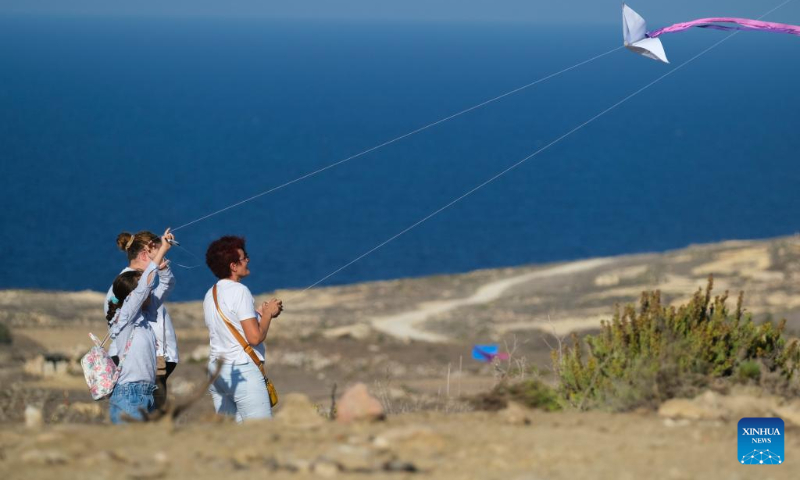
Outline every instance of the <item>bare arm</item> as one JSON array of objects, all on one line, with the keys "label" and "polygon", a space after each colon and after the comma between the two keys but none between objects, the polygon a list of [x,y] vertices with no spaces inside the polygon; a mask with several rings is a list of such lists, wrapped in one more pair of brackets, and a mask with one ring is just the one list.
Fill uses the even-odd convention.
[{"label": "bare arm", "polygon": [[243,330],[246,341],[252,346],[256,346],[262,343],[266,338],[271,321],[271,318],[262,318],[260,323],[257,318],[246,319],[240,322]]},{"label": "bare arm", "polygon": [[257,311],[261,317],[260,320],[256,318],[245,319],[240,322],[247,341],[251,346],[256,346],[260,344],[266,339],[272,319],[280,315],[282,308],[282,301],[274,299],[269,302],[264,302]]}]

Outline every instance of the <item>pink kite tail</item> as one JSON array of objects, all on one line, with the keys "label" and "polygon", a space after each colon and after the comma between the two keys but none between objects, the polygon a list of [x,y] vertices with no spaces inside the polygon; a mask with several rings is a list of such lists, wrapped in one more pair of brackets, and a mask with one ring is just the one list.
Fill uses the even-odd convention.
[{"label": "pink kite tail", "polygon": [[[647,33],[647,37],[656,38],[664,34],[682,31],[693,27],[704,28],[708,28],[720,30],[740,30],[765,31],[795,35],[800,36],[800,26],[754,20],[749,19],[726,17],[716,17],[712,18],[705,18],[683,23],[679,23],[671,26],[666,27]],[[737,26],[723,25],[717,25],[720,23],[731,23]]]}]

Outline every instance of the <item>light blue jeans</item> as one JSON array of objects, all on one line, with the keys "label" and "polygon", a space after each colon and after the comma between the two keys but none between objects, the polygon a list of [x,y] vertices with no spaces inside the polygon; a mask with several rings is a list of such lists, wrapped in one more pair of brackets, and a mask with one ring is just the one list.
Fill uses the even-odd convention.
[{"label": "light blue jeans", "polygon": [[[272,411],[264,377],[259,369],[252,361],[246,364],[222,364],[220,374],[209,388],[217,414],[235,416],[236,421],[240,423],[247,420],[272,418]],[[210,375],[216,371],[216,361],[209,361],[208,370]]]},{"label": "light blue jeans", "polygon": [[114,389],[110,398],[110,418],[112,423],[117,424],[126,423],[122,418],[123,412],[133,420],[143,420],[142,410],[148,413],[153,412],[155,403],[153,393],[156,388],[155,384],[144,382],[117,384]]}]

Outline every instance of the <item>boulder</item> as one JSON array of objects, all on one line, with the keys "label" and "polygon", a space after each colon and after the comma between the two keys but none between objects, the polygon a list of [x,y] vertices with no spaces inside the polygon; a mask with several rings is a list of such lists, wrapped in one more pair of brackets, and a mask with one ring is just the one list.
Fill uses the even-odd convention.
[{"label": "boulder", "polygon": [[343,423],[347,423],[355,421],[370,421],[381,420],[385,418],[385,413],[382,405],[376,398],[369,394],[366,384],[358,383],[346,390],[336,405],[336,421]]},{"label": "boulder", "polygon": [[659,416],[675,419],[702,420],[718,420],[724,418],[724,412],[718,409],[712,408],[690,399],[671,399],[660,406],[658,412]]}]

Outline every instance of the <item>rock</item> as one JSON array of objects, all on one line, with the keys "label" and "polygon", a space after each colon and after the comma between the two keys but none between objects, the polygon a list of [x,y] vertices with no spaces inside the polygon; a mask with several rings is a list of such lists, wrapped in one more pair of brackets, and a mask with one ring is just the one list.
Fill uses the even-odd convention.
[{"label": "rock", "polygon": [[69,405],[69,410],[75,413],[88,417],[99,417],[104,415],[104,412],[99,403],[76,402]]},{"label": "rock", "polygon": [[166,472],[163,466],[150,464],[151,465],[142,465],[131,468],[127,473],[127,478],[134,480],[148,480],[164,478],[166,476]]},{"label": "rock", "polygon": [[115,451],[109,451],[103,450],[82,458],[81,463],[88,467],[101,466],[107,466],[114,462],[119,463],[129,463],[129,460]]},{"label": "rock", "polygon": [[384,466],[384,470],[391,472],[401,472],[414,473],[419,472],[417,468],[413,463],[400,460],[394,460],[387,462]]},{"label": "rock", "polygon": [[321,461],[313,464],[312,470],[315,475],[323,477],[332,477],[336,476],[339,472],[339,466],[335,463],[328,461]]},{"label": "rock", "polygon": [[786,404],[774,407],[773,412],[774,414],[784,420],[784,422],[800,427],[800,401],[796,400],[791,403]]},{"label": "rock", "polygon": [[309,474],[312,470],[312,464],[309,460],[292,458],[281,463],[278,463],[278,467],[296,473]]},{"label": "rock", "polygon": [[759,391],[740,389],[729,395],[721,395],[711,391],[707,391],[693,399],[673,399],[666,402],[659,408],[659,415],[675,419],[679,418],[693,420],[708,420],[737,419],[745,417],[763,417],[772,415],[780,405],[780,400],[776,396],[764,395]]},{"label": "rock", "polygon": [[204,362],[209,359],[210,351],[210,345],[199,345],[194,349],[190,355],[190,360],[196,362]]},{"label": "rock", "polygon": [[681,419],[675,420],[671,418],[665,418],[664,423],[665,426],[670,428],[681,427],[685,427],[691,425],[690,421],[685,419]]},{"label": "rock", "polygon": [[509,402],[507,407],[497,413],[498,417],[505,423],[513,425],[529,425],[532,423],[530,414],[531,412],[523,406],[515,402]]},{"label": "rock", "polygon": [[306,352],[298,351],[296,352],[286,352],[280,355],[278,362],[282,365],[292,366],[306,370],[317,371],[324,369],[332,365],[340,359],[338,357],[328,358],[315,351]]},{"label": "rock", "polygon": [[368,337],[372,331],[370,326],[366,324],[357,324],[353,325],[350,325],[328,329],[322,333],[325,338],[344,338],[349,337],[358,340],[362,340]]},{"label": "rock", "polygon": [[306,395],[295,393],[290,393],[281,397],[280,402],[280,409],[276,414],[275,418],[281,422],[299,428],[309,428],[319,426],[325,423],[325,419],[317,412],[317,408],[309,399]]},{"label": "rock", "polygon": [[771,416],[771,413],[778,404],[778,398],[771,396],[766,396],[746,394],[735,394],[729,396],[719,397],[717,403],[724,411],[728,419],[737,419],[745,417],[762,417]]},{"label": "rock", "polygon": [[161,451],[158,452],[157,452],[153,455],[153,459],[156,463],[165,465],[169,464],[169,457],[165,452]]},{"label": "rock", "polygon": [[379,448],[386,449],[411,449],[417,452],[437,453],[443,451],[447,444],[446,440],[439,434],[429,427],[417,425],[411,425],[409,426],[401,427],[388,430],[376,436],[373,441],[373,445]]},{"label": "rock", "polygon": [[671,399],[660,406],[658,412],[660,416],[674,419],[703,420],[716,420],[724,418],[723,412],[717,409],[713,409],[689,399]]},{"label": "rock", "polygon": [[24,412],[25,424],[28,429],[33,429],[37,430],[42,428],[44,423],[41,409],[32,405],[27,405]]},{"label": "rock", "polygon": [[235,451],[232,456],[233,463],[236,468],[243,469],[247,469],[254,465],[265,465],[275,462],[271,457],[266,456],[262,448],[258,447],[243,447],[245,448],[240,448]]},{"label": "rock", "polygon": [[173,380],[171,377],[169,387],[169,392],[176,397],[185,397],[190,395],[198,389],[198,383],[179,377]]},{"label": "rock", "polygon": [[609,287],[618,285],[620,282],[620,276],[610,273],[609,274],[605,274],[597,276],[594,280],[594,284],[599,287]]},{"label": "rock", "polygon": [[321,460],[336,463],[343,472],[350,472],[367,473],[382,469],[385,464],[394,459],[389,452],[386,451],[379,453],[367,447],[351,445],[340,445],[331,449],[323,455]]},{"label": "rock", "polygon": [[43,355],[39,355],[35,357],[26,361],[23,366],[23,371],[27,374],[34,376],[39,377],[43,376],[45,365],[45,360]]},{"label": "rock", "polygon": [[59,465],[68,463],[70,459],[65,453],[58,450],[52,449],[44,450],[34,449],[23,452],[20,456],[20,460],[24,463],[27,463],[43,465]]},{"label": "rock", "polygon": [[338,402],[336,408],[337,415],[336,420],[342,423],[364,420],[372,421],[384,419],[385,415],[383,407],[379,401],[374,397],[370,395],[365,384],[361,383],[357,383],[346,390]]},{"label": "rock", "polygon": [[52,443],[60,441],[64,438],[63,434],[58,433],[50,431],[51,432],[46,432],[39,434],[35,437],[35,442],[38,444]]}]

